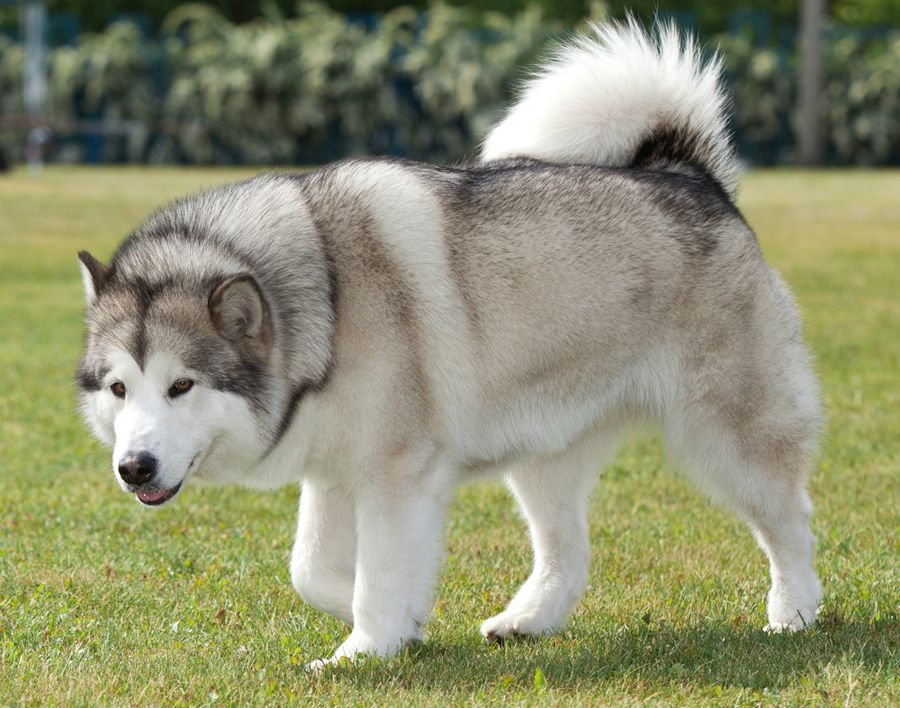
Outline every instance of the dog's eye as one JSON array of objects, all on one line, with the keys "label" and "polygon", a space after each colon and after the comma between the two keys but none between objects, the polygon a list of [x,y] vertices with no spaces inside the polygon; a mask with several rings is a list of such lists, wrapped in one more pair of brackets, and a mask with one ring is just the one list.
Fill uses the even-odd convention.
[{"label": "dog's eye", "polygon": [[124,398],[126,394],[126,388],[124,384],[120,382],[114,382],[110,387],[111,392],[118,398]]},{"label": "dog's eye", "polygon": [[183,378],[175,381],[169,389],[169,394],[172,398],[183,394],[189,391],[192,387],[194,382],[189,379]]}]

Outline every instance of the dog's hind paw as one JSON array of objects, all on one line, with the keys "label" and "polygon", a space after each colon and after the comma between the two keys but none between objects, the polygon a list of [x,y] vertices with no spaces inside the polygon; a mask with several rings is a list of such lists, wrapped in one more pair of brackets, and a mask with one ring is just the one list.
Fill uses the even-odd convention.
[{"label": "dog's hind paw", "polygon": [[777,609],[770,608],[769,615],[769,621],[764,628],[765,632],[774,634],[783,633],[795,633],[806,629],[810,627],[814,624],[819,613],[820,608],[814,604],[807,606],[804,610],[783,611],[778,613]]},{"label": "dog's hind paw", "polygon": [[764,626],[763,631],[770,634],[791,633],[795,633],[806,629],[810,627],[815,623],[816,613],[812,614],[811,619],[806,620],[804,616],[798,611],[794,617],[789,621],[780,621],[770,622]]},{"label": "dog's hind paw", "polygon": [[817,579],[813,575],[804,588],[804,592],[788,594],[777,590],[773,588],[768,595],[768,623],[763,630],[769,633],[793,633],[806,629],[814,624],[819,613],[822,593]]}]

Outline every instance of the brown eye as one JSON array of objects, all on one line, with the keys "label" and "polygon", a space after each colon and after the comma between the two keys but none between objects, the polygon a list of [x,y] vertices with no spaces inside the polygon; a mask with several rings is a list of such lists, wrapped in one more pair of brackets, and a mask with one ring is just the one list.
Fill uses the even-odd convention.
[{"label": "brown eye", "polygon": [[183,394],[189,391],[193,385],[193,381],[189,379],[183,378],[175,381],[169,389],[169,394],[172,398]]},{"label": "brown eye", "polygon": [[126,388],[124,384],[120,382],[114,382],[110,387],[110,389],[114,395],[118,398],[124,398],[126,394]]}]

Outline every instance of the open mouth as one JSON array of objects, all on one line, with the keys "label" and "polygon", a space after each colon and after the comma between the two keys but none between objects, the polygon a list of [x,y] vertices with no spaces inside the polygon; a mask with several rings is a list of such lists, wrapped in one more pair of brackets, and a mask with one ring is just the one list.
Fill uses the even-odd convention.
[{"label": "open mouth", "polygon": [[171,489],[145,489],[137,491],[135,495],[139,501],[145,505],[152,506],[162,505],[174,497],[180,489],[182,483],[180,483]]}]

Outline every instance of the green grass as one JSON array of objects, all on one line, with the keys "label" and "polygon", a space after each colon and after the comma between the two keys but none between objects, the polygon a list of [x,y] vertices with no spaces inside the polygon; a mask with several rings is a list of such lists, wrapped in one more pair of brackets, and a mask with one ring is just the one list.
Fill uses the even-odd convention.
[{"label": "green grass", "polygon": [[899,704],[900,498],[900,172],[759,172],[746,178],[739,200],[770,261],[782,271],[801,303],[822,379],[830,425],[811,485],[826,606],[819,626],[797,637],[762,634],[767,578],[766,560],[742,525],[712,505],[665,467],[657,440],[640,440],[625,448],[598,487],[591,520],[594,560],[589,591],[563,635],[485,647],[477,633],[478,622],[499,610],[529,570],[527,536],[506,493],[497,484],[463,489],[454,506],[448,536],[448,555],[427,643],[395,659],[310,677],[301,665],[336,648],[345,631],[337,622],[305,606],[292,591],[287,568],[297,497],[294,488],[265,495],[237,489],[189,489],[174,507],[150,514],[117,489],[109,471],[109,452],[90,440],[78,417],[71,375],[80,350],[82,295],[74,253],[86,246],[102,259],[150,209],[171,197],[245,174],[233,171],[54,168],[35,180],[20,172],[0,177],[0,451],[0,703],[283,703],[293,699],[355,704],[416,703],[760,703]]}]

